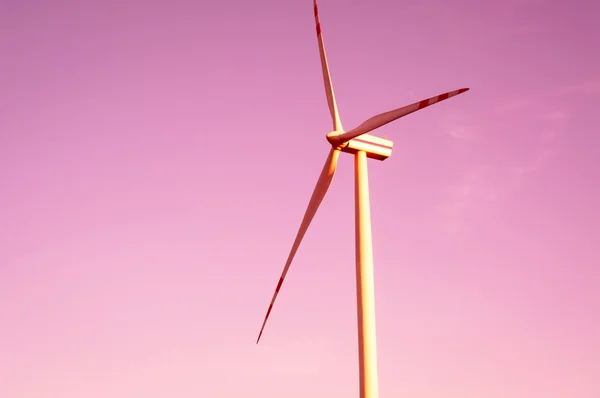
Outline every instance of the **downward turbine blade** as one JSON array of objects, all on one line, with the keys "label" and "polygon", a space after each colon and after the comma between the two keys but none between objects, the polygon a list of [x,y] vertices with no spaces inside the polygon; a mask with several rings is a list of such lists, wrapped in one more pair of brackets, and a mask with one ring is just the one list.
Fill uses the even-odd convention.
[{"label": "downward turbine blade", "polygon": [[332,148],[326,161],[316,185],[294,242],[269,306],[258,336],[257,345],[259,341],[280,289],[294,257],[303,238],[322,201],[325,196],[332,181],[335,172],[340,151]]},{"label": "downward turbine blade", "polygon": [[449,92],[436,96],[390,111],[377,115],[367,120],[354,129],[339,135],[328,136],[328,140],[333,144],[340,145],[352,139],[376,129],[397,119],[419,110],[457,95],[469,90],[469,88],[463,88],[461,89]]},{"label": "downward turbine blade", "polygon": [[318,9],[317,0],[314,0],[314,12],[316,25],[316,29],[321,62],[323,76],[327,100],[333,122],[333,127],[334,131],[343,131],[342,125],[339,116],[334,93],[329,69],[321,29],[318,13]]}]

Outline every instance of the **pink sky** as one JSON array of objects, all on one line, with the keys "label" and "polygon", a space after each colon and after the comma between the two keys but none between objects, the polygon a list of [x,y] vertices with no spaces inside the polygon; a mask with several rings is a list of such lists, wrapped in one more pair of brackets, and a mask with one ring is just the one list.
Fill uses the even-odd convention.
[{"label": "pink sky", "polygon": [[[254,341],[328,149],[325,137],[331,125],[322,82],[311,1],[47,1],[0,1],[0,394],[1,398],[210,397],[358,397],[352,159],[343,154],[334,182],[299,251],[258,346]],[[442,398],[594,398],[600,397],[600,115],[599,1],[394,1],[360,2],[320,0],[320,16],[342,122],[348,130],[374,114],[465,86],[472,91],[397,121],[376,132],[396,142],[393,155],[387,162],[369,162],[373,230],[381,397]]]}]

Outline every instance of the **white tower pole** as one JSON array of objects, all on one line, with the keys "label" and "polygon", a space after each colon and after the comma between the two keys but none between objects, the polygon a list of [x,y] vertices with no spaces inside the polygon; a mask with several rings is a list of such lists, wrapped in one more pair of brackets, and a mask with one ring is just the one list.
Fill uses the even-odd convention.
[{"label": "white tower pole", "polygon": [[378,398],[378,384],[376,342],[375,302],[374,291],[374,278],[371,227],[367,164],[367,157],[365,151],[357,151],[355,155],[355,207],[356,259],[357,300],[359,361],[360,398]]}]

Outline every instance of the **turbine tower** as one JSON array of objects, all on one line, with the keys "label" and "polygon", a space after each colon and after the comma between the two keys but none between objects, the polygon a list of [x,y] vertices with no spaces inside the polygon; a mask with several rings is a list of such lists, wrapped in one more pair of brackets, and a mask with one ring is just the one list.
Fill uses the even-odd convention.
[{"label": "turbine tower", "polygon": [[272,298],[259,333],[257,344],[260,340],[265,326],[283,282],[301,242],[331,183],[336,169],[338,159],[341,152],[352,154],[354,158],[356,275],[360,392],[360,398],[378,398],[377,366],[373,260],[367,165],[367,158],[382,161],[390,157],[393,145],[392,141],[368,134],[370,132],[399,118],[467,91],[468,87],[439,95],[393,110],[372,117],[348,132],[343,130],[336,103],[319,20],[317,0],[313,0],[318,44],[327,101],[333,124],[333,131],[326,135],[326,139],[332,146],[316,185]]}]

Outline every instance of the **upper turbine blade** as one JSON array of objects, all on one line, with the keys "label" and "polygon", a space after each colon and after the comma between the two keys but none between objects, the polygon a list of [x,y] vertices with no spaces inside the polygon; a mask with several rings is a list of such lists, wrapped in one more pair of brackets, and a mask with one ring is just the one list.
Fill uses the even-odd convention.
[{"label": "upper turbine blade", "polygon": [[397,119],[419,110],[457,95],[469,90],[469,88],[464,88],[449,92],[436,96],[390,111],[372,117],[361,124],[357,127],[349,131],[339,135],[328,135],[328,141],[334,145],[340,145],[352,139],[376,129]]},{"label": "upper turbine blade", "polygon": [[313,193],[308,205],[303,219],[283,270],[269,306],[258,336],[257,343],[258,344],[271,311],[284,279],[290,267],[292,261],[305,234],[310,224],[332,181],[336,168],[340,152],[339,150],[332,148],[326,161],[316,185]]},{"label": "upper turbine blade", "polygon": [[334,131],[343,131],[342,125],[339,116],[334,93],[329,69],[322,35],[318,12],[317,0],[314,0],[314,10],[316,27],[321,63],[323,76],[328,104],[333,122],[333,127]]}]

